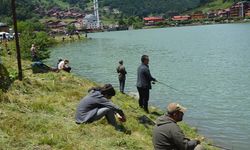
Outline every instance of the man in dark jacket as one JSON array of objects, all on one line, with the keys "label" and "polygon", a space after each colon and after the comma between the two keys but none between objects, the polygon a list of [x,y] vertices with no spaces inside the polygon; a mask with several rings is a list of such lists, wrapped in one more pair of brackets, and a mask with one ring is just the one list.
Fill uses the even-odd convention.
[{"label": "man in dark jacket", "polygon": [[122,60],[120,61],[119,62],[119,66],[117,67],[117,71],[119,80],[120,88],[120,92],[124,94],[124,89],[125,85],[126,75],[127,73],[123,64],[123,60]]},{"label": "man in dark jacket", "polygon": [[203,150],[204,148],[200,145],[198,140],[191,140],[187,139],[181,130],[177,123],[178,122],[182,121],[184,113],[187,109],[185,108],[179,104],[175,103],[170,103],[167,107],[167,114],[164,115],[158,118],[156,122],[156,125],[153,131],[153,143],[155,150]]},{"label": "man in dark jacket", "polygon": [[141,62],[142,62],[140,66],[138,67],[137,72],[137,84],[136,84],[139,94],[139,106],[144,109],[148,114],[149,112],[148,107],[149,95],[149,91],[152,87],[151,86],[151,81],[157,81],[156,79],[151,76],[148,64],[149,62],[149,57],[147,55],[143,55],[141,58]]},{"label": "man in dark jacket", "polygon": [[115,95],[115,91],[111,84],[107,84],[100,88],[99,87],[93,88],[89,90],[89,94],[81,100],[76,112],[76,123],[78,124],[87,123],[91,123],[100,119],[104,116],[105,116],[109,124],[113,125],[117,130],[118,128],[117,123],[115,117],[115,113],[119,113],[118,117],[120,121],[124,122],[127,120],[126,119],[125,115],[121,109],[110,101],[111,97]]}]

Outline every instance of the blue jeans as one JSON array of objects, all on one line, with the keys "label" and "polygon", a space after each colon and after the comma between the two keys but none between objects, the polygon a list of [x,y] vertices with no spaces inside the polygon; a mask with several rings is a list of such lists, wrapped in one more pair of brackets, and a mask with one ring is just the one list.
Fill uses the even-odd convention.
[{"label": "blue jeans", "polygon": [[104,116],[105,116],[109,124],[110,124],[116,128],[117,126],[117,124],[115,116],[115,112],[109,108],[105,107],[99,109],[98,110],[95,116],[90,120],[91,122],[96,121],[100,119]]}]

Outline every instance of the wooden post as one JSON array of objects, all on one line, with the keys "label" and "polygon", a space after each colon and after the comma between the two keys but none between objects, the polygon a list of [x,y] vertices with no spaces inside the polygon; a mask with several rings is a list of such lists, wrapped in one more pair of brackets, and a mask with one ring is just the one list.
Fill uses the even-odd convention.
[{"label": "wooden post", "polygon": [[19,42],[19,37],[17,29],[17,25],[16,14],[16,7],[15,0],[11,0],[12,10],[13,19],[14,27],[15,34],[16,50],[17,55],[18,71],[18,78],[21,82],[22,80],[22,69],[21,60],[21,56]]}]

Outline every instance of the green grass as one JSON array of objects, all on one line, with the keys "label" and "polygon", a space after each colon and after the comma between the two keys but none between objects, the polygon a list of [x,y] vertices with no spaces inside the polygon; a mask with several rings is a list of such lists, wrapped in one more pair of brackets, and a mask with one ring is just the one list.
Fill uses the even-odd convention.
[{"label": "green grass", "polygon": [[[31,62],[23,60],[24,76],[23,81],[14,80],[7,92],[0,92],[0,149],[11,149],[16,150],[25,149],[51,149],[80,150],[84,149],[89,150],[100,150],[133,149],[149,150],[153,149],[152,142],[152,130],[153,126],[142,124],[138,122],[138,117],[146,114],[137,107],[137,101],[130,96],[119,93],[113,98],[113,102],[121,107],[124,111],[127,117],[127,122],[123,124],[124,126],[132,131],[131,135],[126,134],[116,131],[112,126],[108,125],[105,119],[95,122],[91,124],[77,125],[74,119],[76,108],[81,98],[86,95],[89,88],[97,84],[93,82],[64,72],[40,74],[33,74],[29,69]],[[13,49],[13,55],[9,56],[1,52],[0,56],[5,67],[8,71],[17,69],[14,51]],[[197,134],[195,130],[182,122],[181,126],[188,137],[193,138],[203,138]],[[153,112],[162,113],[161,111],[155,108],[151,107],[149,111]],[[154,120],[158,117],[150,114],[148,117]],[[207,149],[215,149],[210,147]]]}]

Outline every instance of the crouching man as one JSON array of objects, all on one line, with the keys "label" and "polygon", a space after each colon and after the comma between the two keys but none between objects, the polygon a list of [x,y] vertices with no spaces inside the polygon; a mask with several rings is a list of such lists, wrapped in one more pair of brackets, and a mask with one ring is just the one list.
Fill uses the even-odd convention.
[{"label": "crouching man", "polygon": [[179,104],[175,103],[170,103],[167,107],[167,113],[164,115],[159,117],[156,122],[156,126],[154,127],[153,134],[153,143],[155,150],[204,150],[204,148],[200,145],[200,141],[196,140],[190,140],[186,138],[184,134],[181,130],[177,123],[178,122],[182,121],[184,113],[187,109],[185,108]]},{"label": "crouching man", "polygon": [[115,127],[115,129],[119,130],[119,125],[118,127],[116,120],[115,115],[117,112],[118,119],[123,122],[127,121],[125,115],[121,109],[110,101],[113,95],[114,97],[115,95],[115,91],[112,85],[110,84],[106,84],[102,87],[96,87],[92,88],[89,90],[89,94],[80,101],[80,103],[77,108],[76,115],[76,123],[78,124],[87,123],[91,123],[100,119],[105,116],[109,124],[110,124]]}]

